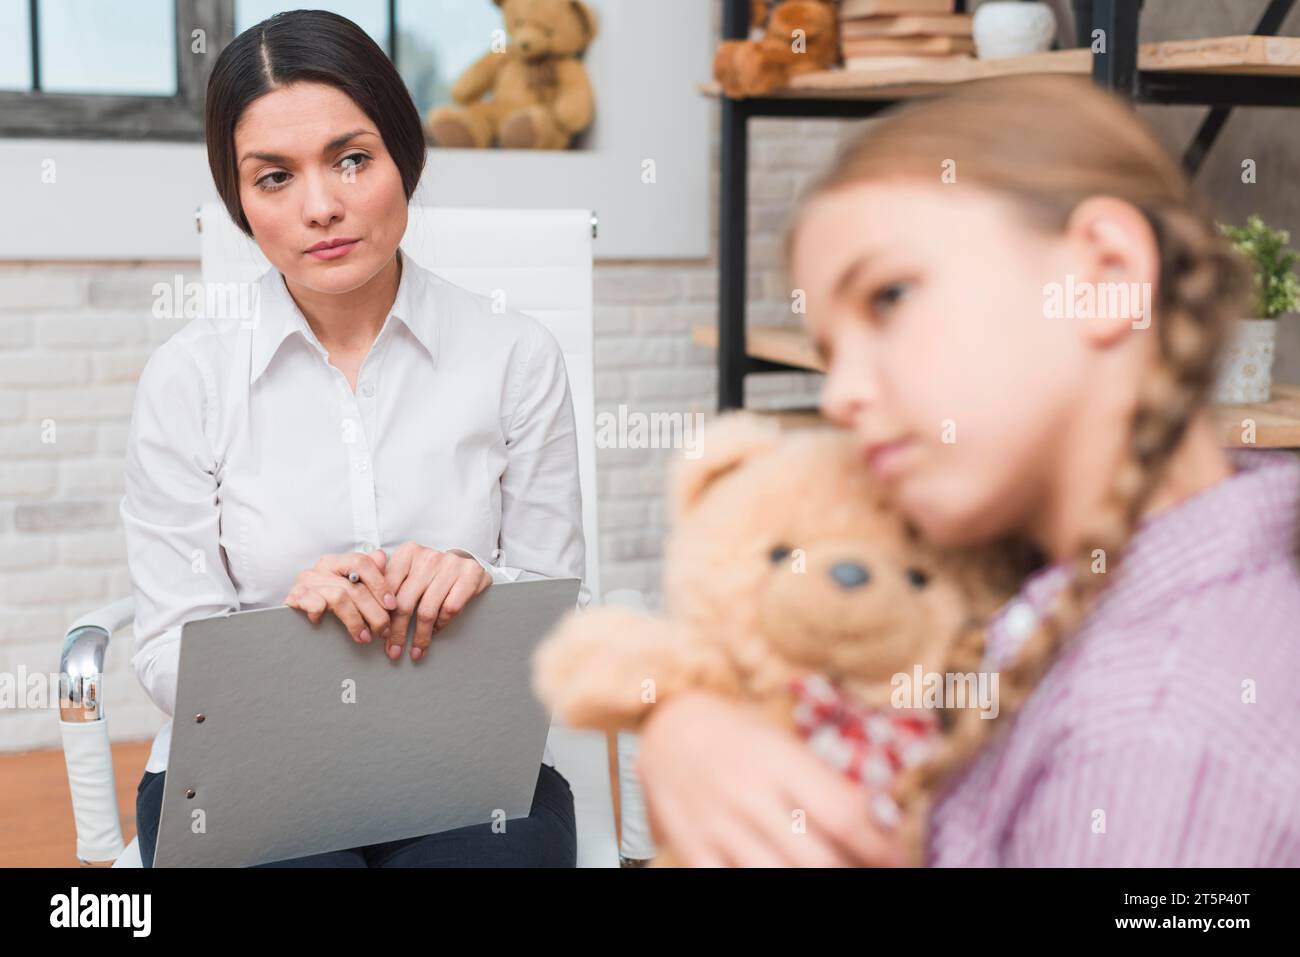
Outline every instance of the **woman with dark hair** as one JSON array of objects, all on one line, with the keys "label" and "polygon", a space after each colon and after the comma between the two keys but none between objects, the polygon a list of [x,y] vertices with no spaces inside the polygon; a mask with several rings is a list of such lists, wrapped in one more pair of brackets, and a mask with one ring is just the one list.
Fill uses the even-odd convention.
[{"label": "woman with dark hair", "polygon": [[[155,704],[173,714],[181,628],[185,622],[244,609],[287,604],[318,623],[327,612],[339,617],[357,643],[379,645],[397,663],[412,631],[407,667],[417,666],[436,633],[494,581],[583,576],[584,550],[574,421],[563,359],[555,338],[538,322],[450,283],[409,259],[399,247],[427,153],[419,115],[393,63],[363,31],[347,19],[322,11],[299,10],[276,15],[240,34],[219,56],[207,86],[206,143],[214,183],[232,218],[273,264],[256,284],[256,319],[202,316],[191,321],[154,352],[141,375],[131,423],[122,509],[135,602],[136,672]],[[490,824],[278,862],[282,866],[574,865],[576,854],[573,797],[547,750],[539,774],[531,814],[496,834]],[[137,793],[137,822],[143,862],[152,865],[170,739],[170,723],[159,732]]]}]

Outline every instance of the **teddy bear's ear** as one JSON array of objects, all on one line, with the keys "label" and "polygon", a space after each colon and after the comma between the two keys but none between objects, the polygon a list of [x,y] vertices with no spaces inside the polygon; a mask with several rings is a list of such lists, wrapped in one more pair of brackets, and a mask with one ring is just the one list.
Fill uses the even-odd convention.
[{"label": "teddy bear's ear", "polygon": [[679,517],[689,510],[713,482],[751,457],[774,447],[780,440],[780,426],[767,417],[745,412],[732,412],[719,417],[704,429],[701,436],[702,454],[697,458],[680,461],[673,474],[670,498],[674,514]]},{"label": "teddy bear's ear", "polygon": [[584,3],[579,0],[570,0],[572,8],[582,22],[584,27],[587,42],[590,42],[595,36],[598,28],[596,16],[592,10]]}]

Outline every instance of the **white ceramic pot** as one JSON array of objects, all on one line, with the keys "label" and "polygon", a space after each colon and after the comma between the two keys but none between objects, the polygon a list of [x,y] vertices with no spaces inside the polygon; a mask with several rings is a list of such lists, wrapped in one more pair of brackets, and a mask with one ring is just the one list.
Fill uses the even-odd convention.
[{"label": "white ceramic pot", "polygon": [[1011,57],[1043,52],[1049,49],[1056,32],[1056,20],[1052,9],[1044,3],[1018,0],[987,0],[978,6],[974,13],[972,30],[977,56],[982,59]]},{"label": "white ceramic pot", "polygon": [[1231,321],[1228,340],[1225,344],[1218,370],[1213,400],[1218,403],[1252,403],[1268,401],[1271,394],[1272,376],[1277,330],[1277,319],[1236,319]]}]

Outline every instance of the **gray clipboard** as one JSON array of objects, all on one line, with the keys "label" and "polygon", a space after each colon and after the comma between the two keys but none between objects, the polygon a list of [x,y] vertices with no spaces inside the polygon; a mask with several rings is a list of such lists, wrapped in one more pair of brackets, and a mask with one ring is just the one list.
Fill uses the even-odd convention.
[{"label": "gray clipboard", "polygon": [[189,623],[183,626],[174,722],[154,866],[247,866],[502,820],[528,815],[549,728],[549,715],[529,690],[530,658],[535,645],[577,600],[578,578],[492,584],[436,636],[422,661],[388,660],[379,641],[359,646],[331,613],[314,626],[301,611],[285,607],[245,611]]}]

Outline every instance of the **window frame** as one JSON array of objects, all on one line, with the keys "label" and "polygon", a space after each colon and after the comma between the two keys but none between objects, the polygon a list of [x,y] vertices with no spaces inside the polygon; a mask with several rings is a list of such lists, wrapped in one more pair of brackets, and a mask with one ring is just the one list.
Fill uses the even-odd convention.
[{"label": "window frame", "polygon": [[[169,97],[127,94],[51,93],[39,90],[0,90],[0,138],[105,139],[127,141],[199,142],[203,140],[203,107],[208,77],[217,54],[234,39],[235,0],[174,0],[176,31],[174,53],[177,59],[177,93]],[[29,0],[31,55],[37,85],[40,77],[38,0]],[[397,67],[397,0],[384,0],[388,29],[387,54]],[[189,53],[192,31],[204,28],[208,38],[207,52],[202,58]]]},{"label": "window frame", "polygon": [[[208,76],[219,52],[233,39],[234,0],[174,0],[176,33],[173,51],[177,59],[177,93],[171,96],[115,94],[49,93],[42,91],[0,91],[0,137],[80,138],[195,142],[203,139],[203,106]],[[29,0],[34,71],[39,78],[38,0]],[[205,55],[190,54],[191,36],[195,29],[204,29],[208,41]]]}]

